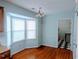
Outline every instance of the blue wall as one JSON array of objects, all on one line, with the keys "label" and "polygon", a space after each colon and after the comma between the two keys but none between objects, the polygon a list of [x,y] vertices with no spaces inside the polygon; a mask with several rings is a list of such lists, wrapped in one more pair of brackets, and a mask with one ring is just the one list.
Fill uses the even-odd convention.
[{"label": "blue wall", "polygon": [[[74,11],[72,10],[68,11],[67,11],[54,14],[50,14],[46,16],[43,20],[43,45],[45,45],[53,47],[58,47],[58,20],[65,19],[71,19],[72,20],[72,24],[73,26],[74,15]],[[72,33],[73,33],[73,32],[72,31]],[[71,40],[72,42],[72,39]]]}]

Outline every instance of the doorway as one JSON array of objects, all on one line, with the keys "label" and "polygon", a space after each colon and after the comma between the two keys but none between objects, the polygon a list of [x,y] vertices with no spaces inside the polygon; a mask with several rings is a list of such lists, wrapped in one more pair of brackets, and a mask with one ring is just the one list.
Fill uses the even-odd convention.
[{"label": "doorway", "polygon": [[70,49],[71,43],[70,45],[71,33],[71,19],[62,19],[58,21],[58,48],[61,48]]}]

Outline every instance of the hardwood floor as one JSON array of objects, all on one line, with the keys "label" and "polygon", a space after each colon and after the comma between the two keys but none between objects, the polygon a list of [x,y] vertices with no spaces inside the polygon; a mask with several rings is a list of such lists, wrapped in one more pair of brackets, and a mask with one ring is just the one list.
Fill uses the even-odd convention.
[{"label": "hardwood floor", "polygon": [[60,48],[58,48],[46,47],[42,46],[44,47],[36,48],[26,49],[12,56],[12,59],[73,59],[72,56],[72,52],[69,50],[64,49]]}]

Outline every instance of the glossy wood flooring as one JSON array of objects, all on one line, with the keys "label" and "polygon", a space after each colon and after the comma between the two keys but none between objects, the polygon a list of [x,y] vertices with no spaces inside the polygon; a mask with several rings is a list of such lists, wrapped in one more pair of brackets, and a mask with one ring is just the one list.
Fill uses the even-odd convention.
[{"label": "glossy wood flooring", "polygon": [[16,54],[11,58],[14,59],[72,59],[72,52],[69,50],[64,49],[60,48],[58,48],[46,47],[42,46],[44,47],[36,48],[26,49]]}]

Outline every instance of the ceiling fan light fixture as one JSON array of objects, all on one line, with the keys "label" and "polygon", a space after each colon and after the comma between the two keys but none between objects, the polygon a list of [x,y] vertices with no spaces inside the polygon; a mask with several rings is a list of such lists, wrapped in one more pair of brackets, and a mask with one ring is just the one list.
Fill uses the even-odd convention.
[{"label": "ceiling fan light fixture", "polygon": [[44,17],[45,16],[44,12],[43,12],[41,7],[40,7],[37,14],[36,13],[36,17]]}]

